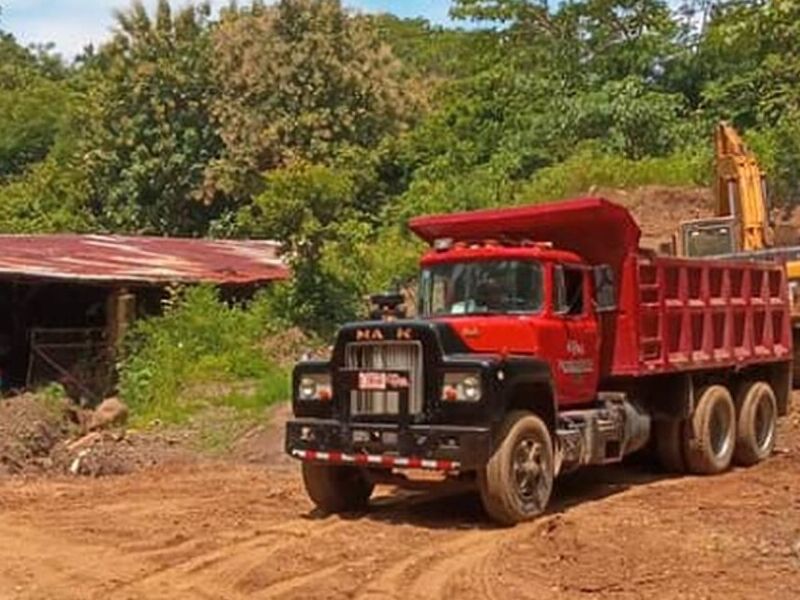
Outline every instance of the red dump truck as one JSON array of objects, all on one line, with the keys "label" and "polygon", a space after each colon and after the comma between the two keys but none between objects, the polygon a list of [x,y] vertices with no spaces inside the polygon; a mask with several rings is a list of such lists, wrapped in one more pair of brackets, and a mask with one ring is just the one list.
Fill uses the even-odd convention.
[{"label": "red dump truck", "polygon": [[378,297],[382,319],[349,324],[340,329],[330,361],[299,362],[293,373],[293,419],[287,424],[286,451],[301,461],[308,496],[323,510],[336,512],[364,508],[376,482],[413,483],[408,475],[424,468],[478,488],[487,513],[499,523],[510,524],[535,517],[546,510],[556,476],[582,466],[613,463],[650,444],[668,471],[717,474],[734,463],[747,466],[769,457],[775,442],[777,417],[787,413],[790,389],[792,341],[785,269],[773,263],[660,257],[639,248],[640,230],[626,209],[602,199],[592,199],[415,218],[409,227],[431,246],[421,260],[417,319],[404,319],[396,297]]}]

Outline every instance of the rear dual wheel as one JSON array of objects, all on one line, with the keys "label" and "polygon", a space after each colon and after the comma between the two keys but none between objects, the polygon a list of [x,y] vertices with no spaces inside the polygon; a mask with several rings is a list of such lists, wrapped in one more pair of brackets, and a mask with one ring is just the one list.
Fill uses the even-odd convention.
[{"label": "rear dual wheel", "polygon": [[734,454],[734,462],[739,465],[746,466],[751,466],[765,459],[772,453],[775,444],[777,416],[777,403],[775,395],[771,387],[766,382],[755,382],[743,388],[737,399],[737,404],[739,408],[737,424],[736,446]]},{"label": "rear dual wheel", "polygon": [[712,385],[701,391],[691,418],[683,420],[675,419],[657,421],[655,426],[656,446],[660,462],[667,471],[679,473],[686,472],[697,474],[715,474],[726,470],[732,462],[746,466],[754,464],[768,457],[774,447],[777,412],[777,406],[774,393],[768,383],[756,382],[744,387],[735,404],[727,389],[720,385]]},{"label": "rear dual wheel", "polygon": [[713,385],[703,389],[692,416],[684,425],[683,440],[684,457],[688,471],[697,474],[716,474],[724,471],[730,467],[736,443],[736,412],[733,400],[727,389],[720,385]]}]

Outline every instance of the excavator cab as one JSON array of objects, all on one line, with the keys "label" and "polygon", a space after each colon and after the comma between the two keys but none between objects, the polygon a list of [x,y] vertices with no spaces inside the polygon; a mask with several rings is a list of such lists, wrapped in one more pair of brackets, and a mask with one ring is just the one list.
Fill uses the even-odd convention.
[{"label": "excavator cab", "polygon": [[696,257],[702,257],[732,254],[738,251],[737,245],[738,229],[735,218],[729,217],[715,218],[690,221],[681,224],[680,231],[679,247],[675,253],[681,256]]},{"label": "excavator cab", "polygon": [[772,227],[766,180],[753,153],[749,150],[735,130],[727,123],[720,123],[715,132],[715,170],[714,193],[716,201],[716,217],[682,222],[679,231],[673,242],[673,251],[678,255],[694,257],[716,256],[761,250],[772,245],[771,235]]}]

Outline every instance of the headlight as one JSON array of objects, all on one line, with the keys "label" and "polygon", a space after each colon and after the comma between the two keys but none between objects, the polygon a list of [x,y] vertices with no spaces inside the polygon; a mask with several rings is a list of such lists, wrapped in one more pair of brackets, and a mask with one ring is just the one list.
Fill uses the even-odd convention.
[{"label": "headlight", "polygon": [[482,396],[482,391],[480,375],[476,373],[445,373],[441,399],[444,401],[478,402]]},{"label": "headlight", "polygon": [[297,391],[297,399],[305,401],[329,401],[332,397],[332,389],[331,378],[329,374],[317,373],[319,374],[308,374],[301,377]]}]

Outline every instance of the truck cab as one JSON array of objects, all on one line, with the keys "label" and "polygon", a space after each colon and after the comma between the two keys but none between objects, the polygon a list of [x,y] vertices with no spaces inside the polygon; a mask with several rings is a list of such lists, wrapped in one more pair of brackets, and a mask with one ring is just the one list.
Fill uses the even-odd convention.
[{"label": "truck cab", "polygon": [[556,250],[546,244],[527,243],[508,245],[489,240],[453,244],[443,239],[422,259],[418,295],[418,313],[421,318],[432,320],[450,329],[470,353],[512,355],[542,362],[552,374],[552,391],[559,406],[574,406],[591,402],[595,397],[599,373],[599,324],[595,310],[597,305],[594,292],[594,270],[574,253]]}]

